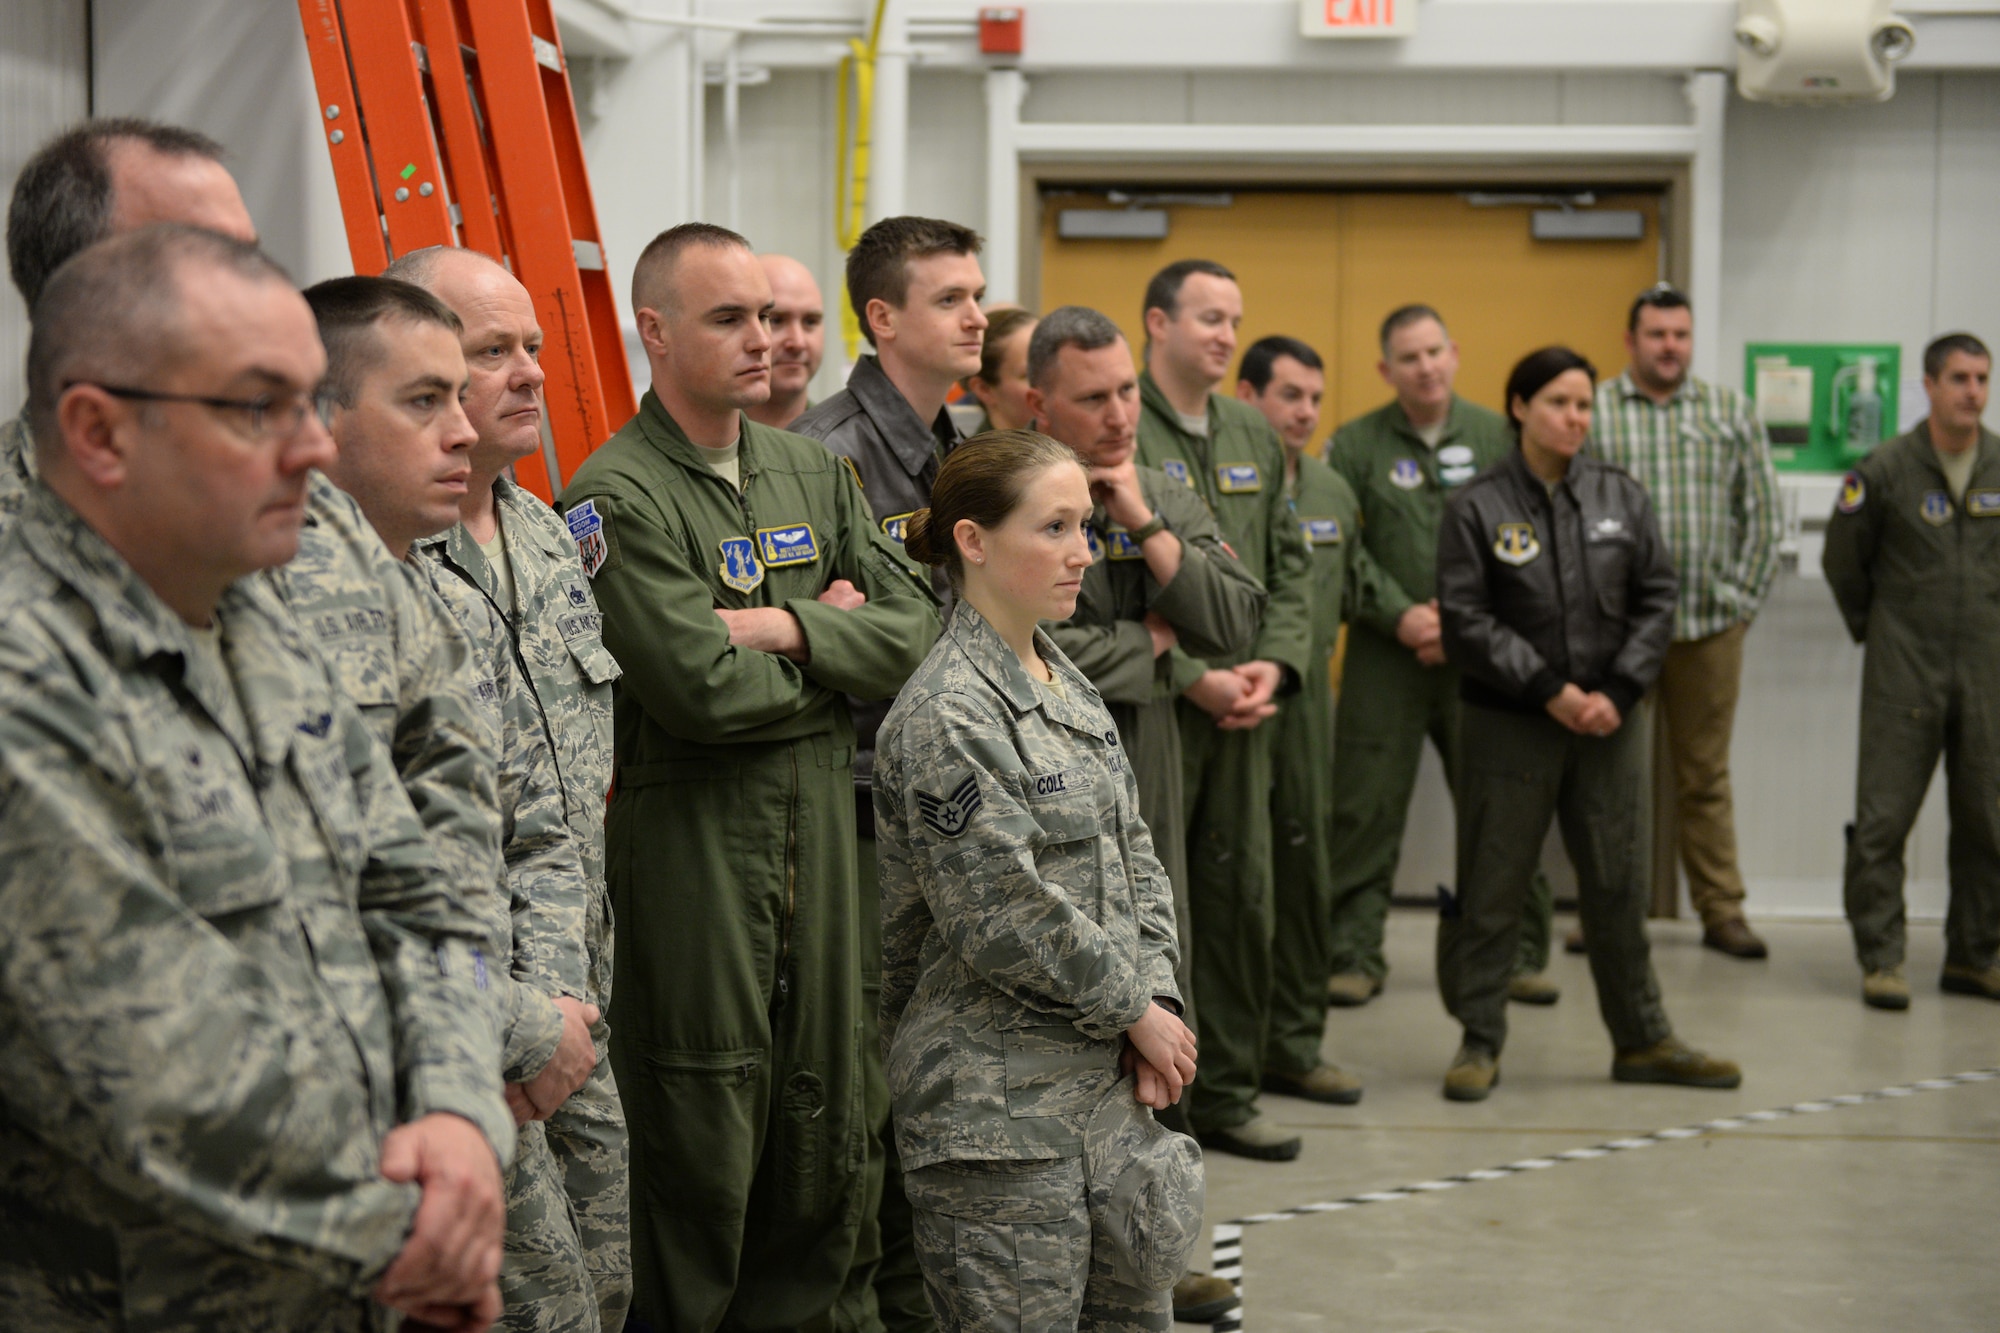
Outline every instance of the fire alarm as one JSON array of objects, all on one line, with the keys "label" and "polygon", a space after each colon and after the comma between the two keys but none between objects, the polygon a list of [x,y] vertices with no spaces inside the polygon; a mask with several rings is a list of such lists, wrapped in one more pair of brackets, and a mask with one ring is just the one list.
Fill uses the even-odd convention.
[{"label": "fire alarm", "polygon": [[984,7],[979,10],[979,45],[983,55],[1021,55],[1023,48],[1023,10],[1018,7]]}]

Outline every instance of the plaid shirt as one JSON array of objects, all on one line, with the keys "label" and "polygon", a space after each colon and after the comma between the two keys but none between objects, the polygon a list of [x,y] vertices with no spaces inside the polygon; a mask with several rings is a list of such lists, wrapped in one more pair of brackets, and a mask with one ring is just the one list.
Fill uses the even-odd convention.
[{"label": "plaid shirt", "polygon": [[1649,491],[1680,583],[1673,635],[1677,642],[1709,637],[1755,616],[1776,574],[1782,515],[1766,431],[1744,398],[1735,391],[1689,376],[1665,404],[1657,404],[1640,391],[1627,372],[1598,386],[1589,449],[1633,474]]}]

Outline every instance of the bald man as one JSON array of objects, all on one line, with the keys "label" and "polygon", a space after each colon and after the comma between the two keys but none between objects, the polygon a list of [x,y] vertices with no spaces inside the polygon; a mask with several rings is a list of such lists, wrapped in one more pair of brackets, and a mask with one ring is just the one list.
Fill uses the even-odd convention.
[{"label": "bald man", "polygon": [[[588,881],[585,1002],[608,1015],[612,985],[612,922],[605,884],[604,804],[611,780],[611,687],[620,670],[601,640],[601,619],[571,531],[547,505],[502,474],[512,463],[541,449],[542,334],[529,293],[505,268],[476,251],[433,247],[400,257],[383,274],[426,288],[459,318],[468,376],[465,411],[478,436],[468,454],[471,473],[457,526],[417,544],[419,556],[436,562],[486,602],[511,631],[516,665],[532,688],[562,789],[565,814]],[[544,1131],[575,1215],[583,1256],[604,1330],[623,1327],[632,1287],[627,1176],[629,1149],[622,1102],[608,1057],[609,1028],[602,1016],[591,1028],[598,1063],[589,1080],[547,1118]]]},{"label": "bald man", "polygon": [[823,361],[825,341],[823,296],[811,271],[800,261],[781,254],[769,253],[756,256],[771,286],[773,301],[769,316],[771,347],[770,398],[743,410],[751,420],[780,429],[789,428],[811,405],[807,397],[810,383]]},{"label": "bald man", "polygon": [[[208,137],[184,128],[128,118],[89,120],[53,139],[36,152],[17,177],[8,213],[7,239],[10,274],[26,305],[32,309],[52,272],[68,258],[94,242],[153,223],[170,221],[195,226],[253,243],[256,230],[233,177],[221,163],[222,148]],[[25,412],[0,428],[0,530],[19,510],[35,470],[33,441]]]}]

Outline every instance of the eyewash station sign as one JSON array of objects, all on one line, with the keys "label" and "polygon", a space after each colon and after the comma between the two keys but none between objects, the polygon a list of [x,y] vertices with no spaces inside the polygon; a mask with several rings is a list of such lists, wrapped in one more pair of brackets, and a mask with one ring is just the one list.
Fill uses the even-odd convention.
[{"label": "eyewash station sign", "polygon": [[1301,33],[1308,38],[1389,38],[1411,36],[1416,30],[1418,0],[1300,0]]},{"label": "eyewash station sign", "polygon": [[1898,430],[1901,348],[1896,344],[1749,343],[1745,350],[1745,384],[1769,433],[1775,466],[1788,471],[1843,472]]}]

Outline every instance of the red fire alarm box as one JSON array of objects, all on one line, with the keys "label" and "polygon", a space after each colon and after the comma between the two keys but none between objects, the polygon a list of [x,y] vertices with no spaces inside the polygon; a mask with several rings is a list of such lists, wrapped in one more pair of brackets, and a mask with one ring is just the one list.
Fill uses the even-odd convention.
[{"label": "red fire alarm box", "polygon": [[1023,10],[1018,7],[984,7],[979,10],[979,37],[981,53],[987,55],[1021,55],[1023,48]]}]

